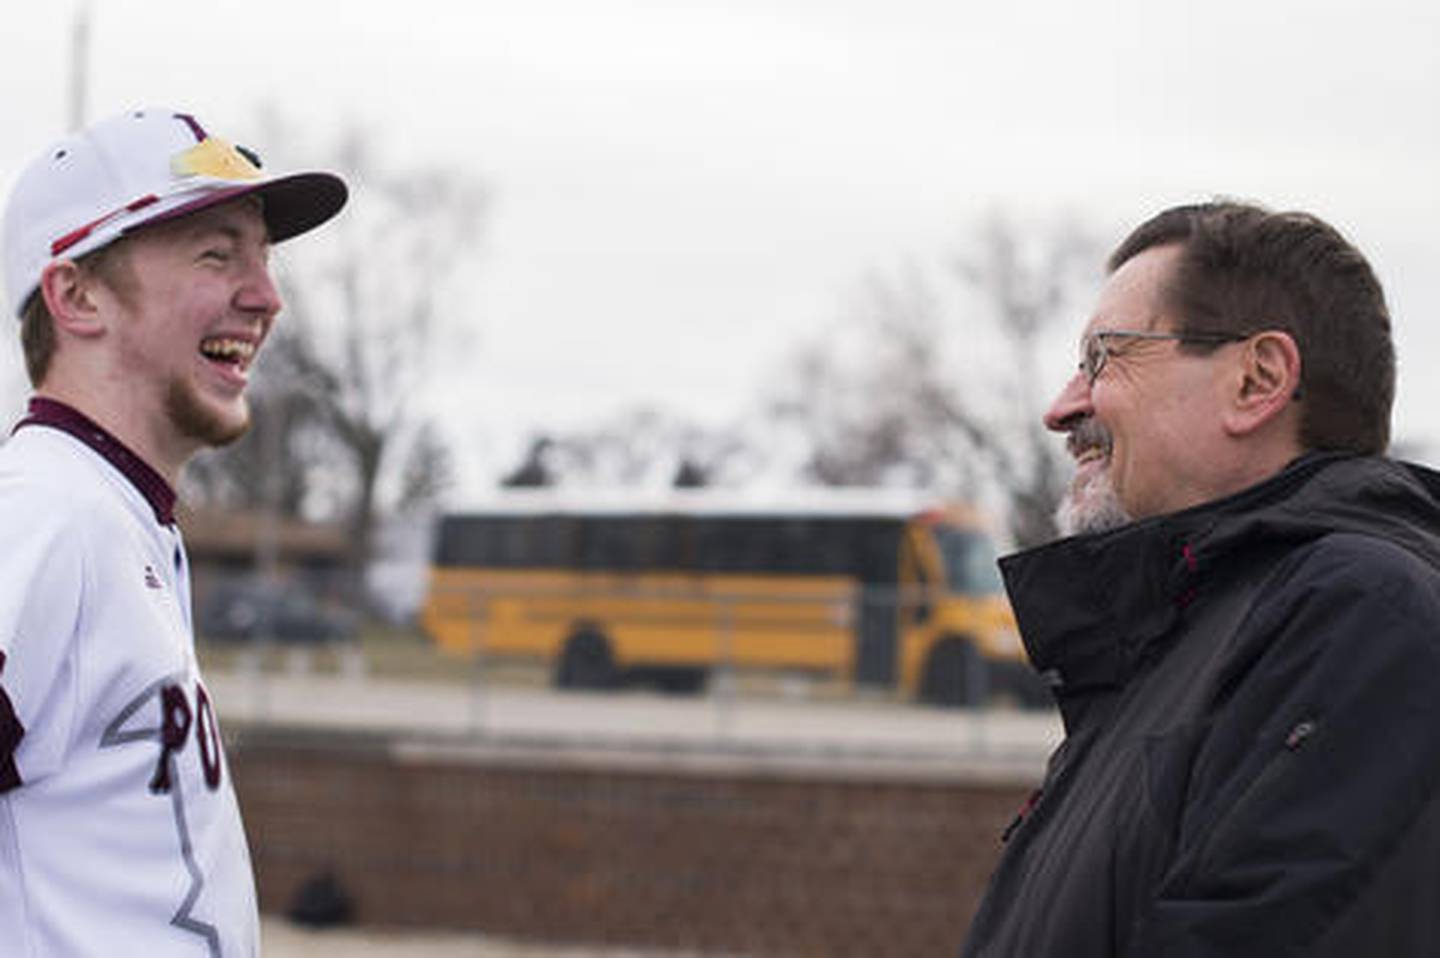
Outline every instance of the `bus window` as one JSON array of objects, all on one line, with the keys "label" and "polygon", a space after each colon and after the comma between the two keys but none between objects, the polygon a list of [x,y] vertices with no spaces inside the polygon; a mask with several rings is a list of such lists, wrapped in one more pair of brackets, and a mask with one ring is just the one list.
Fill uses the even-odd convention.
[{"label": "bus window", "polygon": [[952,592],[969,595],[991,595],[1003,592],[1003,585],[996,563],[996,554],[989,538],[977,532],[940,527],[933,530],[943,557],[946,577]]}]

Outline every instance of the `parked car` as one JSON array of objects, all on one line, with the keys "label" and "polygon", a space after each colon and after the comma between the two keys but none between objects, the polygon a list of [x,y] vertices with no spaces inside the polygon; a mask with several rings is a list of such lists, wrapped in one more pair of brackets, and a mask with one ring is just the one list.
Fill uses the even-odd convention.
[{"label": "parked car", "polygon": [[359,632],[359,619],[352,611],[326,606],[308,592],[294,584],[242,581],[219,584],[212,589],[199,611],[198,630],[207,639],[221,641],[241,641],[268,638],[287,643],[322,643],[357,639]]}]

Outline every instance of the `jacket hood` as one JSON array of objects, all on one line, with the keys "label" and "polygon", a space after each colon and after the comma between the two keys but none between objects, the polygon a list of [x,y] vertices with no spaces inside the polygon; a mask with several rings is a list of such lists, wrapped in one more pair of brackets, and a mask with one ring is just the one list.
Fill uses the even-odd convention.
[{"label": "jacket hood", "polygon": [[1384,536],[1440,569],[1440,474],[1423,467],[1377,457],[1314,453],[1301,457],[1274,477],[1231,496],[1176,513],[1151,518],[1105,532],[1066,538],[1000,559],[1000,566],[1031,662],[1052,684],[1072,689],[1123,682],[1151,640],[1167,632],[1184,609],[1203,595],[1207,579],[1225,567],[1227,557],[1276,548],[1288,548],[1338,531]]}]

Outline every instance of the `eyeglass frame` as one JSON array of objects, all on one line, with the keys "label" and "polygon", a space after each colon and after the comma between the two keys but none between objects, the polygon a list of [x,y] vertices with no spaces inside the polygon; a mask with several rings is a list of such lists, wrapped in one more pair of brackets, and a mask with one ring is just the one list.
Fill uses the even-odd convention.
[{"label": "eyeglass frame", "polygon": [[1078,366],[1079,372],[1085,376],[1087,384],[1093,385],[1105,367],[1112,350],[1105,341],[1109,338],[1120,339],[1212,344],[1216,346],[1248,339],[1255,333],[1242,334],[1215,331],[1169,332],[1101,329],[1089,333],[1081,339],[1081,356]]}]

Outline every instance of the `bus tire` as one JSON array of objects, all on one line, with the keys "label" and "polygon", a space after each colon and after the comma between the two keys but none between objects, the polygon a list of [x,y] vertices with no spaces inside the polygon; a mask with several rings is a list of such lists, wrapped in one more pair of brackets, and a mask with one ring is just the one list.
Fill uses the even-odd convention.
[{"label": "bus tire", "polygon": [[652,675],[655,686],[663,693],[677,695],[690,695],[697,694],[705,688],[708,678],[708,670],[702,667],[668,666],[654,669]]},{"label": "bus tire", "polygon": [[952,636],[941,640],[931,650],[924,667],[918,692],[920,701],[926,704],[944,707],[973,707],[981,704],[986,697],[982,686],[987,684],[983,661],[973,641],[963,636]]},{"label": "bus tire", "polygon": [[557,687],[564,689],[605,690],[614,689],[619,685],[619,675],[608,640],[600,632],[585,630],[574,633],[566,642],[555,672],[554,682]]}]

